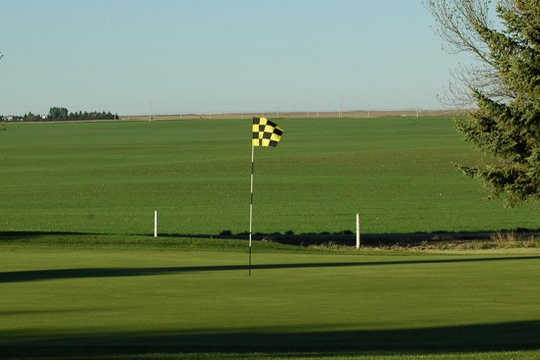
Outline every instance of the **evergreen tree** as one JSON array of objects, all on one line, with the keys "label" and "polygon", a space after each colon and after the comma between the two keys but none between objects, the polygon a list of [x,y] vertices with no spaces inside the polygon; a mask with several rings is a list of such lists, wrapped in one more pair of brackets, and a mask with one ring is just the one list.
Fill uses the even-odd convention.
[{"label": "evergreen tree", "polygon": [[529,199],[540,199],[540,0],[513,0],[499,1],[495,7],[499,23],[492,25],[486,19],[489,2],[480,0],[430,0],[428,4],[440,26],[446,40],[459,49],[475,54],[484,65],[484,71],[472,72],[466,84],[476,103],[476,109],[467,117],[456,122],[457,130],[471,143],[479,149],[489,155],[489,159],[478,165],[458,165],[466,175],[479,179],[485,184],[490,196],[502,196],[508,205],[515,205]]},{"label": "evergreen tree", "polygon": [[49,120],[54,121],[58,121],[67,120],[68,118],[68,110],[67,108],[59,107],[51,107],[49,111],[48,118]]}]

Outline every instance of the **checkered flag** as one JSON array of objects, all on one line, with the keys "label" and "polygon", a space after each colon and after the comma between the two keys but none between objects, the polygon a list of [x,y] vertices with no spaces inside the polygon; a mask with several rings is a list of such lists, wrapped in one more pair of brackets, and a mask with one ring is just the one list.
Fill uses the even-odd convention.
[{"label": "checkered flag", "polygon": [[283,131],[279,126],[266,118],[262,117],[253,117],[252,134],[252,146],[258,146],[267,147],[269,146],[276,147],[278,143],[281,139]]}]

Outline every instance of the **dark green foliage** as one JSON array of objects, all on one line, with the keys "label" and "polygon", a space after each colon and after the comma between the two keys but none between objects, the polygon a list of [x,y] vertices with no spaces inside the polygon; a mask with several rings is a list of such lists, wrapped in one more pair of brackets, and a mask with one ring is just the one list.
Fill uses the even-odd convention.
[{"label": "dark green foliage", "polygon": [[70,113],[68,111],[66,108],[62,108],[52,107],[50,110],[46,120],[51,121],[81,120],[111,120],[118,119],[118,115],[103,111],[101,112],[82,112],[82,111]]},{"label": "dark green foliage", "polygon": [[119,120],[119,115],[104,111],[100,112],[69,112],[67,108],[61,107],[51,107],[47,116],[37,115],[30,112],[21,116],[17,115],[9,117],[0,116],[0,121],[26,121],[30,122],[47,121],[73,121],[96,120]]},{"label": "dark green foliage", "polygon": [[468,118],[457,120],[457,128],[464,136],[467,141],[486,153],[493,155],[489,161],[476,166],[460,166],[461,170],[467,175],[483,180],[491,196],[502,196],[508,205],[514,205],[529,199],[540,199],[540,0],[516,0],[511,3],[499,4],[497,8],[497,14],[501,22],[503,30],[497,30],[487,27],[480,21],[473,23],[476,32],[480,37],[490,55],[489,62],[497,76],[497,85],[506,96],[494,97],[487,90],[474,86],[470,86],[478,108]]},{"label": "dark green foliage", "polygon": [[24,121],[41,121],[42,119],[43,118],[39,115],[34,114],[31,112],[27,113],[29,114],[24,115],[23,120]]},{"label": "dark green foliage", "polygon": [[49,111],[49,114],[47,118],[52,121],[56,121],[67,120],[68,118],[68,108],[51,107]]}]

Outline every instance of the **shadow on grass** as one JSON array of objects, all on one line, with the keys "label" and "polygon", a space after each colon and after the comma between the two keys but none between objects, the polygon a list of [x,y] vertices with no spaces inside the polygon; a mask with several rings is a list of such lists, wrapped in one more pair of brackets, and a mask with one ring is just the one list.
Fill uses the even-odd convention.
[{"label": "shadow on grass", "polygon": [[44,236],[66,236],[97,235],[112,235],[114,234],[106,233],[80,232],[73,232],[51,231],[0,231],[0,241],[25,240],[30,240]]},{"label": "shadow on grass", "polygon": [[[61,279],[84,278],[121,277],[164,275],[197,272],[248,270],[248,265],[237,265],[193,266],[165,267],[131,268],[84,268],[62,269],[38,270],[0,272],[0,283],[7,283]],[[392,261],[339,262],[311,263],[256,264],[250,267],[254,270],[293,269],[349,267],[376,266],[414,265],[433,264],[458,263],[478,262],[539,260],[540,256],[507,256],[505,257],[493,257],[446,259],[406,260]]]},{"label": "shadow on grass", "polygon": [[37,315],[58,314],[67,313],[76,313],[92,311],[104,311],[111,310],[108,308],[95,308],[91,309],[85,308],[74,308],[76,309],[70,308],[72,309],[51,309],[29,310],[18,310],[0,311],[0,318],[8,316],[14,316]]},{"label": "shadow on grass", "polygon": [[[497,231],[491,230],[459,231],[452,232],[448,231],[421,232],[401,233],[371,233],[361,234],[361,242],[363,246],[389,246],[393,245],[404,246],[414,246],[421,245],[426,242],[432,242],[480,240],[487,240],[491,239],[498,234],[511,234],[520,238],[524,238],[534,236],[540,236],[540,229],[517,229],[513,230],[501,230]],[[356,236],[352,231],[348,230],[337,232],[303,233],[298,233],[291,230],[282,233],[278,232],[274,233],[253,233],[253,239],[258,240],[264,240],[276,242],[284,244],[305,246],[310,245],[324,245],[329,243],[348,246],[354,246],[356,242]],[[224,230],[217,234],[182,234],[178,233],[166,234],[160,234],[161,237],[184,238],[192,238],[235,239],[242,239],[247,240],[249,236],[248,232],[234,233],[228,230]],[[151,234],[143,234],[149,236]]]},{"label": "shadow on grass", "polygon": [[504,323],[387,330],[355,330],[329,331],[313,326],[282,328],[210,329],[183,331],[173,331],[101,333],[77,333],[77,331],[64,331],[61,335],[52,332],[35,333],[23,330],[0,333],[0,352],[5,356],[22,356],[34,358],[42,356],[85,357],[158,353],[162,354],[203,352],[208,353],[237,353],[256,352],[272,354],[298,354],[307,353],[313,356],[357,354],[363,352],[384,352],[417,353],[509,351],[540,349],[540,321],[517,321]]},{"label": "shadow on grass", "polygon": [[[533,236],[540,236],[540,229],[525,229],[521,228],[512,230],[441,231],[427,232],[395,233],[368,233],[360,235],[362,246],[413,246],[422,245],[426,242],[485,240],[491,239],[498,234],[511,234],[519,238],[525,238]],[[292,230],[284,232],[266,233],[253,233],[253,240],[265,240],[290,245],[297,245],[301,246],[333,244],[349,246],[354,246],[356,239],[353,231],[347,230],[336,232],[302,233],[296,233]],[[0,231],[0,241],[25,240],[30,240],[44,236],[56,235],[60,237],[69,236],[113,236],[139,236],[152,237],[154,234],[145,234],[82,232],[40,231]],[[224,230],[217,234],[189,233],[167,233],[159,234],[160,239],[166,238],[202,239],[248,240],[248,232],[234,233],[229,230]]]}]

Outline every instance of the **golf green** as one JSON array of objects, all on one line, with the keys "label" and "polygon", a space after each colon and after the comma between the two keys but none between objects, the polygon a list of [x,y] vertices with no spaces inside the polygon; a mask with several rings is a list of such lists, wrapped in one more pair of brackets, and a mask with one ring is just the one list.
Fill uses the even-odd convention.
[{"label": "golf green", "polygon": [[507,253],[467,254],[428,254],[365,252],[355,255],[273,252],[255,253],[252,277],[247,276],[246,253],[225,251],[162,250],[135,247],[131,249],[112,248],[104,249],[37,246],[12,244],[2,246],[0,254],[0,350],[5,356],[21,359],[49,356],[56,359],[79,358],[162,358],[154,354],[163,354],[164,358],[188,358],[202,352],[211,358],[226,356],[278,357],[283,356],[382,356],[390,354],[422,354],[427,355],[488,352],[515,351],[521,356],[538,356],[540,347],[540,289],[538,278],[540,267],[540,252],[532,249]]}]

